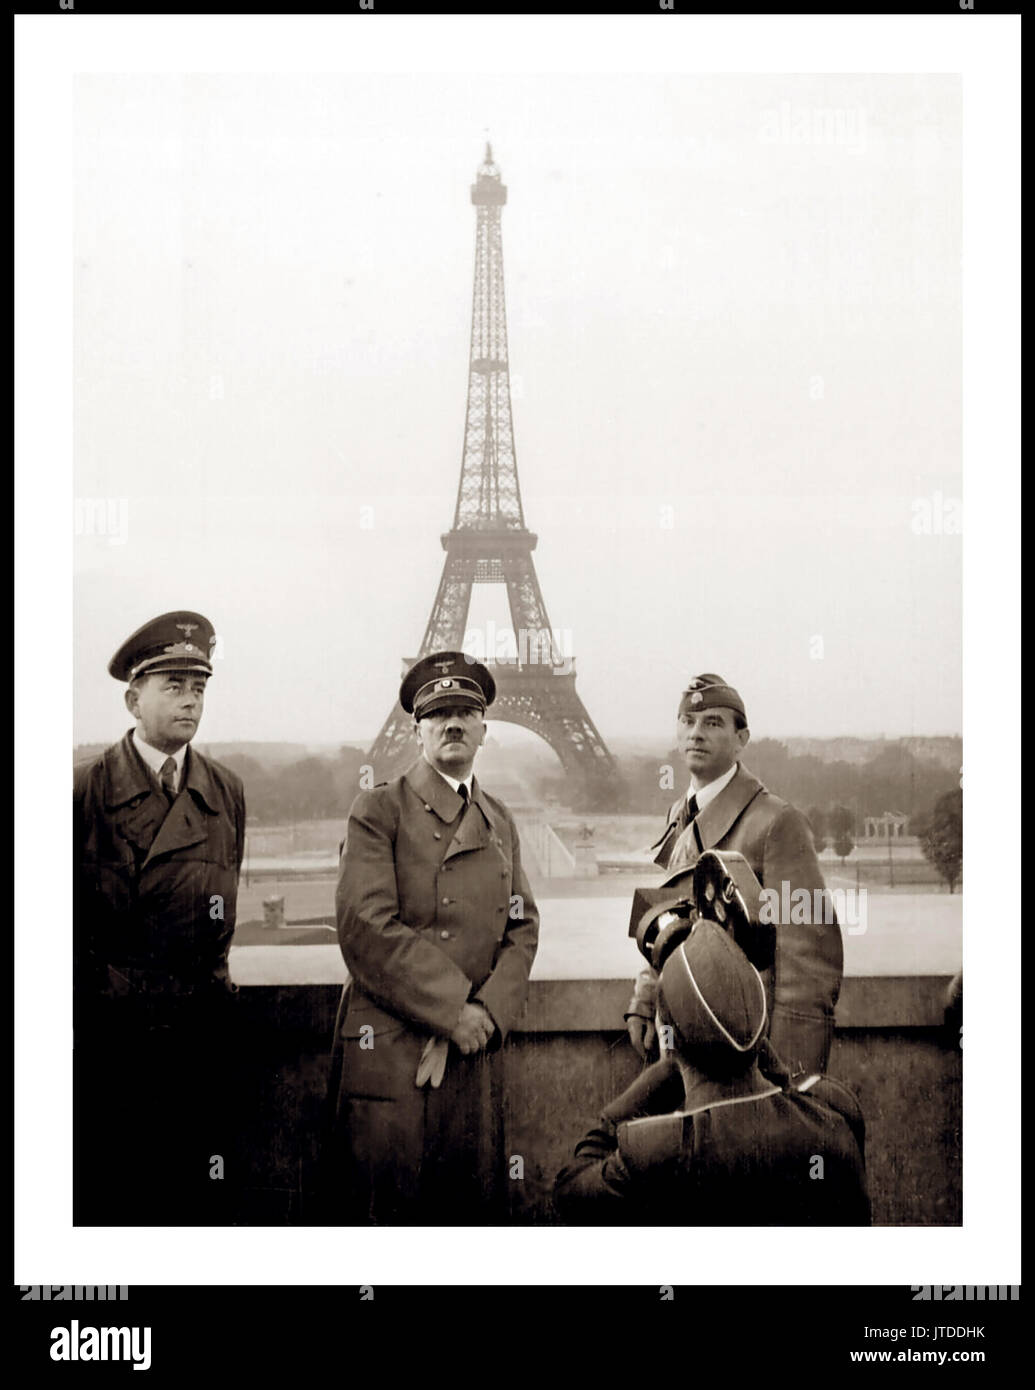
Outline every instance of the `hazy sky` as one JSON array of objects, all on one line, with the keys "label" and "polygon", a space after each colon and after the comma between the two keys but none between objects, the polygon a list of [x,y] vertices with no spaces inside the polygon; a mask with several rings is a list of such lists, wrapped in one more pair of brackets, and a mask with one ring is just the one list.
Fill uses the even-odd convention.
[{"label": "hazy sky", "polygon": [[[463,436],[475,218],[468,196],[488,131],[510,195],[503,222],[516,447],[527,525],[540,536],[535,560],[551,621],[576,657],[579,692],[603,736],[670,734],[679,690],[693,672],[718,670],[742,690],[756,736],[960,732],[960,86],[955,76],[594,77],[311,76],[79,77],[76,90],[76,741],[114,739],[129,722],[106,661],[131,629],[166,608],[198,608],[214,620],[223,642],[200,738],[325,742],[373,737],[396,696],[401,657],[417,652],[445,557],[438,538],[451,525]],[[471,621],[507,626],[504,589],[476,592]]]}]

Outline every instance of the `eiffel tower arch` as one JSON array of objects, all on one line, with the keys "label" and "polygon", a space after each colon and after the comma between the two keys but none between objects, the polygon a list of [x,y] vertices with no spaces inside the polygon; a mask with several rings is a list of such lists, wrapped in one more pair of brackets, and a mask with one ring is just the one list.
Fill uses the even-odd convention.
[{"label": "eiffel tower arch", "polygon": [[[452,528],[440,538],[447,558],[418,655],[404,662],[404,670],[417,659],[439,650],[463,650],[473,584],[505,585],[517,651],[512,658],[485,652],[484,659],[497,682],[497,697],[487,717],[520,725],[536,733],[553,749],[576,788],[576,800],[613,801],[618,782],[617,766],[576,691],[574,659],[562,652],[550,624],[532,557],[538,537],[526,527],[519,486],[512,420],[504,289],[501,213],[508,194],[488,144],[470,196],[476,210],[475,268],[469,372],[462,463]],[[415,755],[411,718],[396,703],[368,755],[377,779],[396,776]]]}]

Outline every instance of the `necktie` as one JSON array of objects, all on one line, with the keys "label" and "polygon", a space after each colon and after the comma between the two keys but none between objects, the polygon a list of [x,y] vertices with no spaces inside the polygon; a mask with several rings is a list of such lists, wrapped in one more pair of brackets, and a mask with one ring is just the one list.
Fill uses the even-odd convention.
[{"label": "necktie", "polygon": [[160,770],[160,781],[163,789],[171,804],[176,798],[176,767],[174,759],[170,756],[166,758]]},{"label": "necktie", "polygon": [[696,818],[698,811],[696,795],[684,800],[675,823],[677,835],[682,833],[692,822]]},{"label": "necktie", "polygon": [[464,803],[465,807],[469,802],[469,789],[465,783],[461,783],[456,790]]}]

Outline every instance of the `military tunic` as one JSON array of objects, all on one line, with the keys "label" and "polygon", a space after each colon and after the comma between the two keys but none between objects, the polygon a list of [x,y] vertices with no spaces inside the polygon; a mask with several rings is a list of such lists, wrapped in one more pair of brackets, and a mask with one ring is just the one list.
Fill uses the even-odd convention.
[{"label": "military tunic", "polygon": [[[336,1119],[338,1168],[331,1173],[352,1222],[454,1224],[500,1220],[503,1186],[501,1045],[523,1011],[538,938],[538,912],[521,864],[519,837],[510,813],[474,781],[469,806],[422,757],[400,779],[359,795],[350,809],[336,895],[339,942],[350,977],[339,1013],[331,1087]],[[416,1086],[417,1067],[429,1039],[449,1037],[467,1001],[481,1002],[494,1020],[495,1034],[486,1049],[466,1057],[450,1044],[442,1087]]]},{"label": "military tunic", "polygon": [[755,1084],[723,1094],[718,1084],[707,1101],[669,1111],[684,1095],[679,1071],[670,1059],[653,1065],[602,1114],[601,1122],[578,1143],[573,1160],[556,1177],[555,1202],[563,1221],[573,1224],[752,1226],[868,1225],[869,1209],[864,1167],[864,1122],[857,1100],[845,1086],[829,1077],[813,1076],[795,1085],[781,1085],[755,1074]]}]

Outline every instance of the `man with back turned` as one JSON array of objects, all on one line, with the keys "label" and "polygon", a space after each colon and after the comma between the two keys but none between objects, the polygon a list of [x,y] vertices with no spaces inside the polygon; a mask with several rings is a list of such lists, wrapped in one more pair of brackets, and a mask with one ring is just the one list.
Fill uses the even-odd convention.
[{"label": "man with back turned", "polygon": [[754,1226],[867,1225],[870,1218],[864,1163],[865,1126],[858,1102],[850,1090],[832,1078],[816,1074],[794,1080],[759,1065],[767,1024],[767,991],[758,971],[728,932],[712,920],[676,923],[651,956],[660,970],[658,1018],[669,1039],[661,1057],[601,1111],[600,1120],[577,1144],[572,1159],[557,1176],[554,1195],[560,1217],[571,1224]]}]

